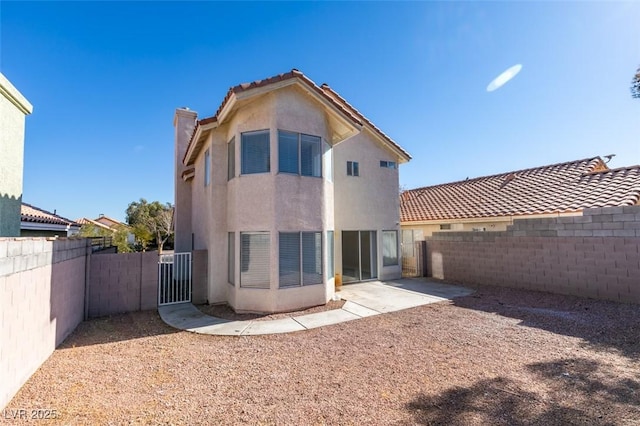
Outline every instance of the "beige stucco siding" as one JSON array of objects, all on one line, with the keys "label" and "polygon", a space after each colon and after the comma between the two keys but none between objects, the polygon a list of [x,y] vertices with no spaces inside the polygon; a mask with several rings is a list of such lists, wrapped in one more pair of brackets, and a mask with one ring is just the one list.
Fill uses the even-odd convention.
[{"label": "beige stucco siding", "polygon": [[[219,157],[223,161],[220,168],[221,175],[212,178],[226,190],[225,223],[219,222],[221,233],[217,236],[210,234],[210,237],[223,242],[217,252],[211,248],[211,265],[224,265],[224,273],[217,272],[222,282],[211,282],[211,286],[221,288],[220,297],[224,293],[227,300],[237,311],[284,310],[325,303],[330,294],[326,290],[326,284],[295,288],[279,289],[279,232],[317,231],[326,231],[328,225],[333,225],[333,184],[324,177],[311,177],[278,172],[278,129],[314,135],[326,140],[328,136],[327,120],[317,104],[309,100],[296,88],[286,88],[277,92],[264,95],[235,112],[226,129],[213,132],[225,135]],[[240,288],[239,256],[240,232],[270,232],[270,260],[269,289]],[[270,169],[269,173],[242,174],[241,159],[242,133],[268,129],[270,140]],[[227,284],[228,232],[234,232],[236,251],[235,268],[236,286]],[[235,177],[227,182],[227,142],[235,137]],[[332,159],[330,150],[323,158],[323,162]],[[195,180],[200,179],[197,171]]]},{"label": "beige stucco siding", "polygon": [[24,139],[25,135],[25,115],[32,113],[32,106],[16,88],[0,73],[0,203],[0,236],[14,237],[20,235],[20,213],[22,197],[23,178]]},{"label": "beige stucco siding", "polygon": [[[398,230],[398,241],[400,240],[399,229],[399,186],[398,169],[380,168],[380,161],[399,161],[369,133],[365,131],[333,147],[335,189],[334,193],[336,254],[336,272],[342,272],[341,231],[366,230],[377,231],[378,274],[380,279],[398,278],[401,274],[401,265],[382,267],[382,230]],[[358,161],[360,176],[347,176],[347,161]]]}]

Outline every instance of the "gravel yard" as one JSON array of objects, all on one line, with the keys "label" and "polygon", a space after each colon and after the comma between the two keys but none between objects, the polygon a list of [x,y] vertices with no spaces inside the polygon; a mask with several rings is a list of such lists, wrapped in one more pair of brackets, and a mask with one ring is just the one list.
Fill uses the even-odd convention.
[{"label": "gravel yard", "polygon": [[492,287],[478,287],[472,296],[292,334],[243,337],[222,337],[179,332],[165,325],[155,312],[135,313],[85,322],[63,343],[7,406],[0,422],[20,424],[5,417],[8,410],[52,409],[62,424],[349,424],[545,425],[564,424],[640,425],[640,310],[638,306]]}]

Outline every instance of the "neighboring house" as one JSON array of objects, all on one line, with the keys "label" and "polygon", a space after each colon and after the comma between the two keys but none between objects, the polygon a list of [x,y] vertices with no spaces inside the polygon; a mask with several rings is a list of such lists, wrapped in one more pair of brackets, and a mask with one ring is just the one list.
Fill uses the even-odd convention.
[{"label": "neighboring house", "polygon": [[115,219],[108,217],[103,214],[99,214],[101,215],[95,219],[81,218],[76,221],[82,225],[90,225],[94,226],[98,230],[102,230],[113,233],[120,227],[123,227],[130,231],[127,234],[127,244],[135,244],[135,238],[134,234],[130,230],[130,226]]},{"label": "neighboring house", "polygon": [[123,226],[127,227],[129,226],[115,219],[105,216],[104,214],[100,214],[98,218],[93,220],[96,222],[108,227],[108,228],[113,229],[118,227],[119,226]]},{"label": "neighboring house", "polygon": [[20,235],[21,223],[21,209],[23,182],[23,167],[25,124],[25,116],[31,114],[33,107],[15,87],[0,72],[0,237],[16,237]]},{"label": "neighboring house", "polygon": [[237,311],[277,312],[324,304],[333,296],[335,282],[398,278],[401,274],[399,250],[399,190],[398,165],[411,160],[409,154],[324,83],[320,87],[296,69],[287,73],[263,80],[231,87],[214,116],[198,120],[196,113],[185,108],[176,110],[174,120],[176,149],[175,194],[175,252],[208,249],[208,301],[212,303],[227,302]]},{"label": "neighboring house", "polygon": [[25,237],[66,237],[74,235],[78,233],[80,229],[80,224],[58,215],[54,213],[49,212],[28,204],[22,202],[21,209],[21,215],[20,236]]},{"label": "neighboring house", "polygon": [[102,230],[106,232],[112,232],[113,230],[108,226],[98,221],[86,218],[80,218],[75,221],[81,225],[89,225],[93,226],[98,230]]},{"label": "neighboring house", "polygon": [[550,165],[409,190],[401,193],[401,222],[404,244],[420,240],[434,232],[449,231],[504,231],[515,219],[582,215],[582,209],[611,206],[624,206],[640,204],[640,165],[610,169],[599,156],[585,159]]}]

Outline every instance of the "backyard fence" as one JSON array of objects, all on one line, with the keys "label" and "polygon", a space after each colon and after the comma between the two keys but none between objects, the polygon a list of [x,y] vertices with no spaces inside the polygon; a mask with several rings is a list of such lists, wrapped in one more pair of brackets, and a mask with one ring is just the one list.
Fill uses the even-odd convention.
[{"label": "backyard fence", "polygon": [[181,253],[164,254],[160,255],[158,263],[158,306],[180,303],[191,302],[192,296],[192,263],[191,252]]},{"label": "backyard fence", "polygon": [[516,220],[509,230],[502,232],[458,232],[436,233],[427,239],[427,255],[429,275],[439,279],[470,284],[485,284],[542,291],[624,302],[640,303],[640,206],[626,206],[584,210],[583,216]]}]

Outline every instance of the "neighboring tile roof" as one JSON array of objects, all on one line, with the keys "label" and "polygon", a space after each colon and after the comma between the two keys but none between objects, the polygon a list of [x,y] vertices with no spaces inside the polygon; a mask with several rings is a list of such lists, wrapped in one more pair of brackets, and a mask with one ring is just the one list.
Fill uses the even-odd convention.
[{"label": "neighboring tile roof", "polygon": [[58,215],[38,208],[26,203],[22,203],[21,208],[21,221],[26,222],[48,224],[80,227],[81,225],[78,223]]},{"label": "neighboring tile roof", "polygon": [[75,221],[81,225],[83,225],[87,224],[91,225],[108,230],[112,229],[108,226],[97,221],[86,218],[80,218]]},{"label": "neighboring tile roof", "polygon": [[291,71],[265,79],[256,81],[249,83],[243,83],[230,88],[214,116],[208,117],[197,121],[187,148],[186,153],[188,153],[191,146],[194,142],[194,138],[199,126],[216,122],[221,113],[233,95],[252,89],[265,86],[294,78],[298,79],[305,84],[320,96],[324,98],[349,118],[356,124],[360,126],[364,124],[370,127],[373,132],[378,134],[385,141],[398,150],[409,159],[411,159],[410,154],[372,123],[357,110],[348,103],[338,94],[330,88],[327,84],[323,84],[322,87],[317,86],[314,82],[297,69],[292,69]]},{"label": "neighboring tile roof", "polygon": [[401,221],[405,222],[493,217],[581,211],[586,208],[610,206],[621,206],[638,204],[640,200],[640,165],[614,169],[609,169],[600,157],[586,159],[550,165],[410,190],[401,193]]},{"label": "neighboring tile roof", "polygon": [[110,228],[120,225],[124,225],[123,223],[117,220],[104,215],[101,215],[101,216],[93,220],[96,222],[101,223],[106,226]]}]

